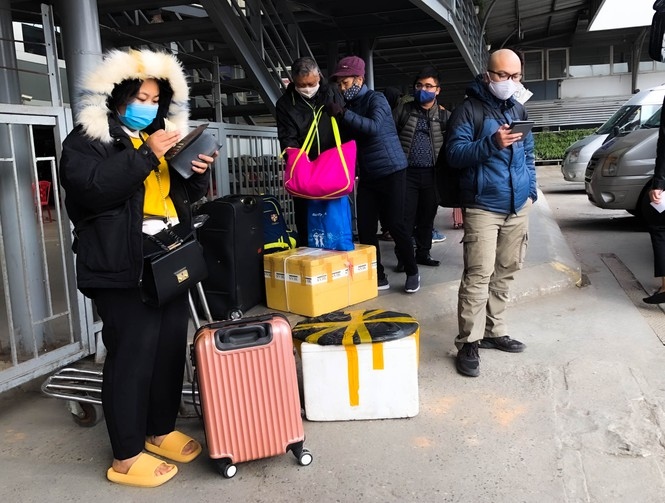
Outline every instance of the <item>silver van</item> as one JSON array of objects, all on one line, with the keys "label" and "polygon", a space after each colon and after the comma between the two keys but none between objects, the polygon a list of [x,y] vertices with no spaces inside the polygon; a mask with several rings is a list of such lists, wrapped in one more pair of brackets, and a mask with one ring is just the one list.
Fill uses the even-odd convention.
[{"label": "silver van", "polygon": [[639,214],[639,201],[643,192],[649,189],[654,170],[661,114],[660,109],[638,129],[624,136],[616,137],[611,139],[594,152],[585,171],[585,190],[590,202],[601,208],[608,209],[623,209],[635,214]]},{"label": "silver van", "polygon": [[564,179],[568,181],[583,181],[585,170],[592,155],[605,141],[615,136],[624,135],[636,129],[648,119],[662,106],[665,95],[665,85],[639,92],[632,97],[623,105],[597,130],[592,134],[574,143],[565,150],[561,169]]}]

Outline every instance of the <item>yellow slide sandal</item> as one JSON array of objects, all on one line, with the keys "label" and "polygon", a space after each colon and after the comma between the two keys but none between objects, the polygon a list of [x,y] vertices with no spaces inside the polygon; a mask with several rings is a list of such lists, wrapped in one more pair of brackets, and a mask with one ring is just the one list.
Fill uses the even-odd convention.
[{"label": "yellow slide sandal", "polygon": [[[178,431],[173,431],[165,437],[160,446],[158,446],[147,441],[145,443],[145,449],[150,452],[171,460],[178,462],[188,463],[197,457],[201,453],[202,449],[201,445],[194,439]],[[188,454],[182,454],[183,448],[192,440],[196,445],[195,450]]]},{"label": "yellow slide sandal", "polygon": [[155,471],[160,465],[165,464],[164,461],[145,453],[141,453],[137,459],[132,465],[126,474],[116,472],[112,467],[107,470],[107,478],[112,482],[124,485],[138,487],[156,487],[161,485],[173,478],[176,474],[178,470],[177,466],[168,464],[167,465],[172,467],[170,471],[161,475],[155,475]]}]

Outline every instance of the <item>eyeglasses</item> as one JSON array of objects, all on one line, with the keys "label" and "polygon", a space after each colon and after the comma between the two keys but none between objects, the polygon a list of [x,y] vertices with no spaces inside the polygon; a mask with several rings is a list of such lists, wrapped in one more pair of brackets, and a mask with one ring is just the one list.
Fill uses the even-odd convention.
[{"label": "eyeglasses", "polygon": [[499,72],[493,71],[488,69],[487,72],[496,75],[499,79],[501,81],[505,81],[509,79],[515,80],[519,80],[523,77],[522,73],[509,74],[505,72],[501,71]]},{"label": "eyeglasses", "polygon": [[427,83],[428,84],[416,83],[414,86],[415,89],[418,90],[424,89],[428,91],[430,91],[439,87],[438,85],[434,85]]}]

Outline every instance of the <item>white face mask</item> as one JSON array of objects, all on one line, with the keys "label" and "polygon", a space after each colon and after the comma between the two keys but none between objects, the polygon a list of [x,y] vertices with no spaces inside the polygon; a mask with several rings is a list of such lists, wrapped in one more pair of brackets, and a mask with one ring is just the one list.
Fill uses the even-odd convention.
[{"label": "white face mask", "polygon": [[315,86],[311,87],[306,87],[301,88],[299,87],[295,87],[296,91],[304,97],[310,99],[317,93],[320,87],[320,83]]},{"label": "white face mask", "polygon": [[502,81],[497,82],[489,79],[488,86],[490,92],[500,100],[506,100],[510,98],[518,89],[519,84],[514,81],[515,80],[509,78],[508,80]]}]

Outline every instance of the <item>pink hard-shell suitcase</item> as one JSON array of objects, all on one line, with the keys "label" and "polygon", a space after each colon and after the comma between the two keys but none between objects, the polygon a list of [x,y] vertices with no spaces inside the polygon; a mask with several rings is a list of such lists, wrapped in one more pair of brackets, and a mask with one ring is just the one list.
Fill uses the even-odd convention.
[{"label": "pink hard-shell suitcase", "polygon": [[209,324],[200,328],[195,335],[193,347],[200,401],[209,455],[216,462],[219,472],[226,478],[232,478],[237,470],[236,463],[269,457],[292,451],[301,466],[308,466],[312,460],[312,454],[303,448],[304,434],[291,330],[288,320],[280,313]]}]

